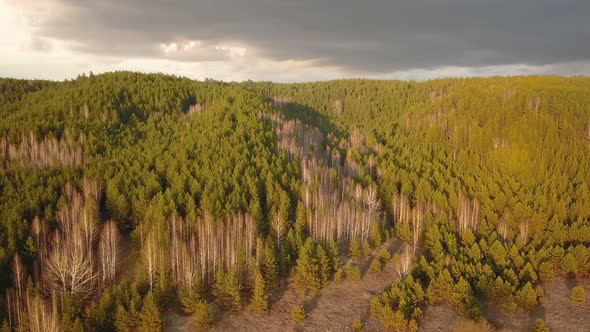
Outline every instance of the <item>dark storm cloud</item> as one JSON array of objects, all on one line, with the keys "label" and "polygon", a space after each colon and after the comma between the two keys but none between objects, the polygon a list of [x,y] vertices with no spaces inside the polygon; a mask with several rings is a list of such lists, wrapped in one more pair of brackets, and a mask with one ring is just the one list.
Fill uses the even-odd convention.
[{"label": "dark storm cloud", "polygon": [[[373,72],[384,72],[417,68],[432,68],[444,66],[485,66],[517,63],[535,65],[590,60],[590,0],[423,0],[389,1],[336,0],[332,1],[310,0],[295,1],[273,0],[230,1],[226,0],[179,1],[133,0],[65,0],[60,3],[65,10],[51,15],[36,25],[38,36],[70,41],[76,49],[93,54],[170,58],[187,61],[221,60],[228,56],[225,52],[216,49],[211,45],[242,43],[250,49],[254,47],[261,56],[278,60],[317,60],[320,64],[340,66],[346,69]],[[201,39],[202,47],[190,51],[165,54],[159,45]]]}]

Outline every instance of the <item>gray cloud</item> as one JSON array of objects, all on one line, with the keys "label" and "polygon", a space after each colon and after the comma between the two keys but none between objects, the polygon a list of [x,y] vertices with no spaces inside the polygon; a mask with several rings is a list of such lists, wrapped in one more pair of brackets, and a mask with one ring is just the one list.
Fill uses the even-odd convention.
[{"label": "gray cloud", "polygon": [[[231,45],[238,43],[266,58],[277,60],[314,60],[321,65],[338,66],[350,71],[380,73],[422,68],[427,69],[449,66],[478,67],[515,64],[542,65],[590,60],[590,21],[586,18],[590,11],[590,0],[413,0],[409,1],[377,0],[340,0],[336,1],[318,0],[234,0],[168,1],[156,0],[60,0],[61,10],[35,22],[35,33],[40,37],[69,41],[75,50],[91,54],[162,58],[186,61],[211,61],[227,59],[229,53],[214,46],[220,44]],[[192,40],[203,43],[187,52],[164,52],[162,45]]]}]

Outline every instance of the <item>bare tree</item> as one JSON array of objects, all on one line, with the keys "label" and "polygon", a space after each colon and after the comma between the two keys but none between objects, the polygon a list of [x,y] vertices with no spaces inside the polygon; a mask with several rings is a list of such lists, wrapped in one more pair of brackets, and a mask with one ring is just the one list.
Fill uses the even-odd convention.
[{"label": "bare tree", "polygon": [[152,291],[154,283],[157,269],[156,265],[157,263],[157,251],[156,244],[155,233],[152,229],[147,235],[143,242],[143,246],[142,253],[143,261],[147,276],[150,288]]},{"label": "bare tree", "polygon": [[501,239],[505,240],[507,239],[508,231],[508,223],[505,221],[503,220],[499,222],[497,228],[498,234],[503,238]]},{"label": "bare tree", "polygon": [[417,248],[419,243],[423,228],[423,224],[424,216],[426,208],[424,203],[418,203],[416,207],[412,211],[412,226],[413,238],[412,236],[413,244],[413,254],[416,255]]},{"label": "bare tree", "polygon": [[396,261],[398,265],[397,271],[400,278],[404,279],[406,275],[407,276],[411,269],[413,258],[413,256],[411,248],[406,244],[404,244],[402,250],[401,254],[396,255]]},{"label": "bare tree", "polygon": [[527,221],[523,221],[519,223],[519,235],[520,239],[524,244],[528,243],[529,239],[529,222]]},{"label": "bare tree", "polygon": [[98,246],[98,253],[100,261],[100,266],[101,270],[100,272],[102,285],[104,286],[115,281],[118,260],[119,232],[116,223],[111,220],[104,225],[102,229]]},{"label": "bare tree", "polygon": [[77,192],[73,186],[65,184],[62,195],[68,204],[58,213],[59,228],[52,233],[49,245],[45,247],[47,257],[44,262],[43,275],[45,283],[45,289],[48,294],[57,293],[61,295],[68,293],[73,294],[81,294],[87,296],[93,292],[96,284],[96,275],[94,271],[93,248],[95,221],[92,214],[87,214],[86,203],[84,196]]},{"label": "bare tree", "polygon": [[286,224],[282,216],[282,214],[280,210],[273,219],[272,222],[273,229],[277,240],[277,246],[280,247],[281,241],[283,237],[286,230]]},{"label": "bare tree", "polygon": [[476,232],[479,221],[479,207],[480,209],[479,201],[475,199],[470,199],[465,196],[461,193],[459,196],[459,204],[457,212],[457,216],[459,232],[462,233],[465,229],[469,227]]},{"label": "bare tree", "polygon": [[41,296],[27,293],[26,296],[26,305],[24,308],[24,313],[27,317],[29,331],[34,332],[59,332],[60,330],[59,319],[55,303],[50,306],[46,302]]},{"label": "bare tree", "polygon": [[87,296],[91,294],[94,290],[96,275],[94,271],[91,256],[86,250],[86,246],[81,246],[74,240],[69,240],[59,233],[55,233],[52,244],[52,248],[46,262],[44,270],[44,280],[45,278],[48,293],[57,292],[60,294],[81,294]]}]

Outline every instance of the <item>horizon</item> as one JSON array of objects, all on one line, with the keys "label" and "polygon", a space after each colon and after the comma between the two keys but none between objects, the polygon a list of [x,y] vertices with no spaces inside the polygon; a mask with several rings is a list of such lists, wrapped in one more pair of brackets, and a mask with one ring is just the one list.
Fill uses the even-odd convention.
[{"label": "horizon", "polygon": [[81,77],[87,77],[91,75],[98,76],[119,73],[128,73],[146,75],[158,75],[171,76],[180,79],[186,79],[199,82],[205,82],[209,80],[225,83],[234,83],[238,84],[250,82],[259,83],[286,84],[284,85],[300,84],[330,82],[337,81],[353,81],[357,80],[378,81],[382,81],[386,82],[390,81],[424,83],[441,80],[468,80],[472,79],[523,78],[532,78],[536,77],[541,78],[590,78],[590,74],[582,75],[539,74],[519,75],[521,74],[507,75],[475,76],[452,76],[438,77],[419,79],[376,78],[358,77],[352,77],[316,80],[302,81],[285,81],[257,80],[247,79],[239,81],[225,80],[221,80],[207,77],[203,78],[194,78],[180,74],[160,72],[147,72],[128,70],[123,69],[96,73],[92,71],[86,72],[81,72],[72,77],[61,79],[25,78],[6,76],[0,76],[0,79],[18,80],[27,81],[47,81],[56,83],[60,83],[74,81]]},{"label": "horizon", "polygon": [[548,75],[569,76],[590,75],[590,47],[581,41],[589,39],[590,25],[583,16],[590,10],[590,3],[573,0],[558,3],[528,0],[517,4],[486,0],[475,3],[456,0],[430,1],[409,4],[375,1],[359,4],[349,0],[333,6],[325,2],[255,1],[245,2],[225,1],[207,2],[177,1],[163,5],[156,1],[76,1],[68,0],[22,1],[0,0],[0,27],[9,32],[0,35],[5,51],[0,56],[0,77],[59,80],[73,79],[82,72],[102,73],[122,70],[146,73],[161,73],[201,80],[208,78],[227,82],[270,81],[280,83],[311,82],[353,78],[421,81],[440,78]]}]

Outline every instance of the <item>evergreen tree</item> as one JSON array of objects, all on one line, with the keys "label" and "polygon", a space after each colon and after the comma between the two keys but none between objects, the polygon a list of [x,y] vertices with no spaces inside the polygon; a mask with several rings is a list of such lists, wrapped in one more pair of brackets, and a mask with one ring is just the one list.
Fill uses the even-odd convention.
[{"label": "evergreen tree", "polygon": [[357,260],[362,257],[361,248],[358,239],[353,237],[350,241],[349,248],[349,254],[351,259],[356,260]]},{"label": "evergreen tree", "polygon": [[325,251],[321,245],[317,245],[316,253],[319,266],[319,272],[322,285],[327,285],[329,279],[332,272],[332,267],[330,259]]},{"label": "evergreen tree", "polygon": [[162,331],[162,324],[161,313],[153,294],[150,290],[146,295],[143,300],[143,304],[142,309],[139,316],[140,319],[139,330],[147,332]]},{"label": "evergreen tree", "polygon": [[227,311],[237,311],[241,309],[241,294],[242,288],[238,279],[236,270],[232,268],[227,273],[220,269],[217,274],[215,283],[213,286],[212,292],[215,298],[216,303],[222,308]]},{"label": "evergreen tree", "polygon": [[278,275],[277,267],[277,263],[274,249],[270,240],[265,243],[266,244],[264,248],[264,259],[263,272],[264,278],[268,285],[272,285],[276,282]]},{"label": "evergreen tree", "polygon": [[307,238],[305,244],[301,247],[295,270],[294,279],[294,283],[298,290],[301,297],[304,297],[307,290],[318,290],[321,286],[320,265],[319,267],[315,253],[315,244],[311,238]]},{"label": "evergreen tree", "polygon": [[262,274],[258,269],[254,269],[254,288],[251,301],[250,307],[254,310],[260,312],[264,312],[268,310],[268,297],[266,293],[266,289],[265,282],[264,278]]}]

